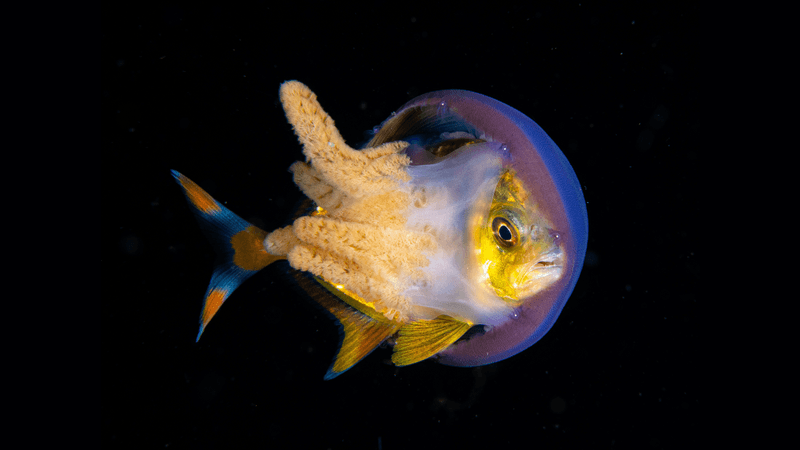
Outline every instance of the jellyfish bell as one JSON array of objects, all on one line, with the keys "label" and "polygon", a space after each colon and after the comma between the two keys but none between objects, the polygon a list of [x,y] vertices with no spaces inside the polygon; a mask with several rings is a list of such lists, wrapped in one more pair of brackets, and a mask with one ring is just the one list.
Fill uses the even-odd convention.
[{"label": "jellyfish bell", "polygon": [[[484,186],[492,186],[492,195],[477,187],[475,193],[483,193],[483,198],[473,200],[472,221],[462,220],[464,230],[477,229],[477,235],[466,230],[459,241],[465,251],[456,258],[443,263],[437,258],[429,267],[431,272],[448,272],[436,278],[444,285],[457,274],[477,280],[482,289],[463,290],[451,298],[462,298],[469,305],[469,297],[478,304],[493,304],[492,313],[477,317],[475,330],[437,354],[438,362],[456,366],[476,366],[505,359],[529,347],[541,338],[552,326],[570,295],[580,274],[587,245],[588,225],[586,206],[577,176],[564,155],[550,137],[532,120],[514,108],[484,95],[462,90],[447,90],[428,93],[409,101],[384,123],[367,147],[394,141],[410,140],[416,152],[408,169],[414,181],[425,173],[424,166],[445,163],[448,155],[455,152],[461,160],[474,159],[473,164],[483,164]],[[438,184],[451,187],[451,198],[465,198],[458,188],[464,184],[483,185],[455,170],[450,178],[445,170],[435,179]],[[520,264],[497,264],[504,258]],[[454,289],[442,289],[442,294],[453,293]]]}]

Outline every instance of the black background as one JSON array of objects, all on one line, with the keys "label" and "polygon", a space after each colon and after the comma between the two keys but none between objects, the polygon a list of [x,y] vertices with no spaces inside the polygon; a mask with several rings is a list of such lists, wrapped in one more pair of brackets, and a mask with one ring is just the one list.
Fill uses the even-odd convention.
[{"label": "black background", "polygon": [[[417,8],[374,1],[360,7],[312,6],[298,3],[278,7],[144,6],[102,11],[102,444],[104,448],[453,448],[458,445],[660,448],[678,445],[697,431],[702,404],[697,367],[699,256],[695,226],[700,205],[694,193],[699,169],[699,11],[667,3],[608,6],[585,2],[545,6],[529,2],[434,9],[432,2]],[[285,225],[302,199],[287,170],[302,152],[278,102],[278,86],[288,79],[299,79],[313,90],[346,139],[354,145],[397,108],[415,96],[437,89],[467,89],[493,97],[524,112],[546,130],[571,162],[584,189],[589,215],[589,240],[586,264],[573,294],[552,330],[533,347],[507,360],[479,368],[454,368],[426,362],[399,369],[389,363],[390,349],[379,349],[336,380],[322,381],[338,341],[335,325],[312,307],[284,264],[274,264],[244,284],[224,305],[198,344],[194,342],[202,299],[215,259],[168,170],[178,169],[243,218],[269,230]]]}]

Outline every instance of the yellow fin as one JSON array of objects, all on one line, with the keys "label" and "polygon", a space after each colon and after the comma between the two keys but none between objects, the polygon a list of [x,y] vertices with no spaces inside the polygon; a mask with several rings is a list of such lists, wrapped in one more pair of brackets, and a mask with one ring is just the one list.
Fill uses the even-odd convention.
[{"label": "yellow fin", "polygon": [[337,300],[329,296],[316,296],[315,300],[335,317],[342,325],[342,338],[340,348],[334,361],[325,376],[326,380],[334,378],[347,370],[366,356],[402,326],[402,322],[392,321],[387,319],[376,312],[369,313],[360,311],[365,305],[357,309],[350,305],[356,301],[347,299],[346,295],[330,284],[319,278],[315,277],[319,283],[346,303]]},{"label": "yellow fin", "polygon": [[442,315],[433,320],[425,320],[409,323],[400,328],[391,361],[398,366],[403,366],[413,364],[428,358],[443,350],[460,338],[471,327],[470,323],[463,322],[448,316]]}]

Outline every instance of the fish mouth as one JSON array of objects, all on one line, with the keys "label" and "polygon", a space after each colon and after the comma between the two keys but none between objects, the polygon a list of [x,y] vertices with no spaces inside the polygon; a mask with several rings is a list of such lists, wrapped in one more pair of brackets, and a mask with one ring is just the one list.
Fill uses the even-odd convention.
[{"label": "fish mouth", "polygon": [[538,293],[546,289],[555,283],[560,279],[563,272],[564,265],[564,252],[559,247],[541,255],[536,259],[525,264],[522,264],[516,268],[512,277],[512,285],[516,292],[517,300],[522,300]]}]

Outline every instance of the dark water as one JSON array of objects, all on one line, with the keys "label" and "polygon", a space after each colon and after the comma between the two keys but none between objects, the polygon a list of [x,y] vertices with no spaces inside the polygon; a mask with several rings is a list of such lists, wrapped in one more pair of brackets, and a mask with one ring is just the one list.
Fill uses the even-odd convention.
[{"label": "dark water", "polygon": [[[699,12],[667,4],[632,7],[581,5],[461,8],[444,14],[426,12],[429,8],[390,11],[377,4],[348,11],[336,7],[286,6],[270,9],[215,7],[134,7],[103,15],[102,52],[102,439],[103,448],[450,448],[456,445],[626,447],[669,448],[697,433],[702,400],[698,379],[699,283],[698,162],[705,149],[699,147]],[[428,91],[451,88],[472,90],[496,98],[526,113],[547,131],[570,161],[585,189],[590,225],[588,252],[581,278],[555,326],[539,343],[515,357],[483,368],[453,368],[426,362],[398,369],[389,363],[390,349],[379,349],[335,381],[322,381],[339,339],[334,324],[309,304],[286,267],[276,263],[244,284],[226,303],[198,343],[194,343],[202,297],[215,259],[168,171],[178,169],[242,217],[268,230],[284,225],[303,199],[286,169],[303,155],[277,99],[279,83],[296,78],[312,88],[347,140],[356,143],[406,101]]]}]

